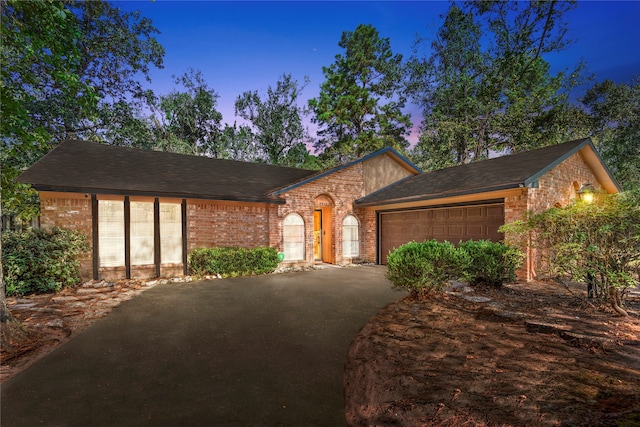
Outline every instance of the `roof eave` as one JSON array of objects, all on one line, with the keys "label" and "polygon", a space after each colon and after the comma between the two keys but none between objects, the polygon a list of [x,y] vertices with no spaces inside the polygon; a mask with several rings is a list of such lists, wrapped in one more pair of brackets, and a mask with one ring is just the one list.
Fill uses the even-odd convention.
[{"label": "roof eave", "polygon": [[[609,193],[614,193],[622,191],[622,189],[618,183],[614,176],[607,166],[590,139],[589,138],[589,143],[590,153],[596,160],[596,164],[600,166],[600,174],[596,169],[594,172],[601,182],[605,188]],[[584,156],[588,158],[585,160],[589,162],[588,155]],[[593,167],[597,165],[591,165]]]},{"label": "roof eave", "polygon": [[234,197],[236,196],[206,194],[171,192],[156,192],[133,190],[112,189],[80,187],[69,187],[45,185],[33,184],[32,187],[39,191],[73,193],[98,194],[103,194],[129,196],[151,197],[176,198],[210,200],[229,201],[274,204],[285,204],[286,200],[275,197]]},{"label": "roof eave", "polygon": [[525,183],[510,183],[506,184],[482,188],[478,190],[478,188],[461,191],[441,192],[442,193],[420,195],[407,197],[382,200],[367,202],[360,201],[367,198],[366,197],[356,200],[354,204],[359,207],[368,207],[403,203],[425,201],[434,200],[466,195],[475,194],[481,195],[487,193],[504,190],[516,189],[525,187]]},{"label": "roof eave", "polygon": [[[613,193],[621,191],[621,188],[599,154],[592,142],[590,138],[584,138],[581,143],[577,145],[572,149],[563,154],[528,178],[524,182],[525,186],[533,186],[541,177],[576,153],[582,152],[585,159],[596,175],[602,182],[603,185],[608,192]],[[590,155],[584,154],[585,149],[589,150]],[[600,173],[595,169],[600,168]]]}]

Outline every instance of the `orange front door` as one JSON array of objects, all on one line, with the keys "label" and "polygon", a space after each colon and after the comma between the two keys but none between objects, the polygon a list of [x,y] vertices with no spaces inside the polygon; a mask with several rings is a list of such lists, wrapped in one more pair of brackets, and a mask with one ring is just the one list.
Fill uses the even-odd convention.
[{"label": "orange front door", "polygon": [[314,260],[318,261],[322,261],[322,226],[322,210],[315,210],[314,213]]},{"label": "orange front door", "polygon": [[326,207],[322,209],[322,225],[321,229],[322,239],[322,261],[326,263],[333,263],[333,252],[332,243],[333,239],[332,232],[332,207]]}]

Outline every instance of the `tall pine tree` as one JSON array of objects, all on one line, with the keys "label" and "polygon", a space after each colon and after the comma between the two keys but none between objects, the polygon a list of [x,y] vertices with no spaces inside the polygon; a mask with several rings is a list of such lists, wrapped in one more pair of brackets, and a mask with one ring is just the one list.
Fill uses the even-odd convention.
[{"label": "tall pine tree", "polygon": [[486,2],[476,1],[460,6],[452,4],[433,43],[430,57],[420,57],[417,52],[421,44],[417,44],[416,52],[409,62],[409,92],[417,103],[422,106],[424,115],[421,137],[413,152],[414,160],[427,170],[483,159],[493,152],[516,152],[560,142],[576,136],[575,129],[570,125],[574,112],[568,101],[569,92],[576,79],[568,76],[580,75],[580,67],[570,73],[562,72],[552,75],[545,55],[562,50],[566,45],[566,25],[563,20],[564,14],[575,6],[572,2]]},{"label": "tall pine tree", "polygon": [[322,67],[326,80],[321,86],[319,97],[310,100],[309,105],[315,116],[312,121],[319,125],[318,138],[315,148],[323,152],[323,157],[338,161],[343,161],[353,159],[386,146],[403,149],[409,145],[405,138],[410,127],[410,116],[401,112],[405,105],[405,97],[402,91],[402,55],[393,55],[388,38],[381,38],[374,26],[361,24],[353,31],[344,31],[338,46],[344,49],[344,53],[335,56],[335,61],[330,67]]}]

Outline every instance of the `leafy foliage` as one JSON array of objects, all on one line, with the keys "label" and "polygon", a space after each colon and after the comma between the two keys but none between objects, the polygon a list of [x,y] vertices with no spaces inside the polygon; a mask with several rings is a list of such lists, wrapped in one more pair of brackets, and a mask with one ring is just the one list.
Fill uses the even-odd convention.
[{"label": "leafy foliage", "polygon": [[216,158],[223,157],[224,147],[220,147],[222,115],[216,110],[218,95],[213,89],[209,88],[201,72],[192,69],[178,77],[174,77],[175,84],[184,86],[185,90],[181,92],[175,90],[166,95],[156,97],[149,91],[147,99],[153,114],[151,118],[155,140],[153,148],[157,150],[195,155],[206,155]]},{"label": "leafy foliage", "polygon": [[595,298],[603,302],[609,302],[618,313],[625,314],[621,307],[627,289],[639,286],[640,260],[640,193],[636,191],[610,195],[600,194],[596,203],[591,204],[579,201],[562,208],[553,208],[537,214],[531,214],[526,220],[504,225],[501,230],[516,238],[527,239],[531,236],[533,246],[538,252],[546,266],[546,271],[540,271],[560,281],[576,281],[593,284],[595,288]]},{"label": "leafy foliage", "polygon": [[640,187],[640,77],[636,77],[635,81],[629,85],[621,83],[617,84],[609,80],[594,85],[585,95],[582,100],[590,122],[590,128],[593,134],[592,138],[603,158],[610,168],[617,180],[625,191]]},{"label": "leafy foliage", "polygon": [[421,243],[410,242],[401,246],[391,253],[387,258],[388,266],[387,277],[396,288],[406,289],[416,295],[431,290],[442,291],[446,285],[448,281],[463,278],[474,283],[484,283],[499,287],[506,282],[516,281],[516,270],[521,266],[523,255],[519,250],[502,244],[483,240],[475,241],[460,242],[457,248],[449,242],[439,242],[435,240],[429,240]]},{"label": "leafy foliage", "polygon": [[[104,0],[86,2],[76,0],[69,3],[79,30],[77,42],[80,50],[78,80],[94,89],[99,101],[99,110],[109,109],[118,102],[128,102],[129,98],[138,96],[143,92],[141,80],[150,81],[150,67],[163,68],[164,50],[154,36],[159,33],[149,18],[142,17],[139,11],[125,12],[116,5]],[[40,116],[46,120],[43,124],[50,129],[50,133],[56,141],[72,138],[99,139],[101,130],[109,128],[111,124],[100,120],[101,115],[88,117],[83,110],[77,107],[73,98],[65,97],[45,97],[38,103],[36,111],[48,113]]]},{"label": "leafy foliage", "polygon": [[316,116],[311,120],[321,126],[317,134],[321,137],[316,144],[316,149],[324,151],[324,156],[339,161],[350,160],[387,146],[403,149],[408,146],[405,136],[410,128],[410,116],[401,112],[405,104],[405,98],[401,90],[402,76],[402,56],[392,54],[389,38],[380,38],[377,30],[370,25],[361,24],[353,31],[344,31],[338,46],[344,49],[344,54],[335,55],[335,61],[330,67],[323,67],[323,73],[326,79],[321,88],[319,97],[309,100],[309,106]]},{"label": "leafy foliage", "polygon": [[395,288],[405,289],[416,295],[434,290],[438,291],[443,289],[449,280],[457,279],[463,276],[469,265],[470,259],[465,251],[460,251],[452,244],[448,242],[439,242],[435,240],[429,240],[421,243],[411,242],[404,244],[391,253],[387,258],[388,268],[386,276],[391,281]]},{"label": "leafy foliage", "polygon": [[498,243],[485,240],[476,241],[470,240],[459,244],[458,250],[466,252],[470,259],[470,262],[466,270],[466,274],[473,283],[485,283],[496,287],[500,287],[505,283],[514,282],[516,279],[516,270],[521,267],[523,258],[523,253],[518,249]]},{"label": "leafy foliage", "polygon": [[201,248],[193,250],[189,255],[189,269],[191,274],[200,275],[220,275],[224,277],[233,277],[246,275],[271,273],[276,269],[279,263],[276,249],[269,247],[262,247],[250,249],[244,248]]},{"label": "leafy foliage", "polygon": [[305,79],[305,85],[300,86],[289,74],[284,74],[278,81],[275,89],[269,85],[266,98],[262,99],[256,91],[248,91],[239,96],[235,103],[235,110],[237,115],[248,121],[251,125],[257,146],[262,153],[266,162],[274,165],[297,166],[303,164],[308,153],[305,143],[309,138],[302,122],[303,110],[297,105],[298,99],[309,79]]},{"label": "leafy foliage", "polygon": [[[162,67],[163,50],[154,37],[157,31],[148,19],[140,17],[138,12],[125,12],[103,0],[66,2],[53,0],[33,1],[6,0],[2,2],[1,61],[1,106],[0,135],[2,146],[2,202],[6,214],[17,214],[25,220],[38,214],[37,199],[30,187],[13,182],[19,173],[36,161],[58,142],[68,138],[104,139],[105,128],[112,130],[120,125],[117,121],[111,126],[110,118],[117,117],[125,110],[122,103],[141,93],[140,76],[148,78],[150,66]],[[129,127],[129,131],[142,128]]]},{"label": "leafy foliage", "polygon": [[575,113],[568,103],[568,91],[578,80],[581,73],[580,65],[569,78],[563,72],[553,76],[549,73],[550,65],[544,58],[545,54],[559,51],[566,46],[566,26],[562,19],[565,13],[574,7],[574,2],[483,2],[477,1],[451,5],[436,39],[431,44],[432,52],[429,57],[420,56],[418,52],[424,41],[418,39],[414,54],[408,64],[408,92],[423,109],[424,117],[420,139],[413,152],[413,160],[425,169],[436,169],[486,158],[490,151],[521,151],[564,141],[574,136]]},{"label": "leafy foliage", "polygon": [[62,1],[52,1],[28,2],[10,0],[2,3],[2,26],[0,47],[1,51],[0,94],[1,105],[0,140],[2,147],[0,151],[2,199],[4,214],[19,214],[25,220],[36,215],[39,210],[36,193],[27,185],[15,183],[15,179],[24,168],[39,159],[50,147],[51,135],[49,127],[43,123],[36,107],[43,99],[60,98],[72,98],[76,108],[81,109],[87,117],[94,114],[97,104],[95,89],[77,77],[82,64],[82,49],[78,42],[80,28],[74,16]]},{"label": "leafy foliage", "polygon": [[227,148],[221,155],[220,158],[251,162],[262,162],[262,157],[260,151],[256,145],[255,139],[252,131],[249,126],[243,125],[238,126],[236,122],[232,125],[226,124],[222,132],[220,146]]},{"label": "leafy foliage", "polygon": [[8,295],[58,291],[64,287],[72,286],[79,283],[79,256],[89,250],[86,237],[79,232],[56,228],[50,230],[40,229],[30,229],[20,232],[5,232],[2,236],[2,255],[6,293]]}]

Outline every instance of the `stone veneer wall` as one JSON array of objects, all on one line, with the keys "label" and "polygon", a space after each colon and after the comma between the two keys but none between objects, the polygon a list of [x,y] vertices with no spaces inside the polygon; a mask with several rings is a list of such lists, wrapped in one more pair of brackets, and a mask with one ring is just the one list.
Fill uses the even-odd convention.
[{"label": "stone veneer wall", "polygon": [[[572,156],[546,173],[539,179],[538,188],[523,188],[521,194],[505,198],[505,223],[509,223],[519,219],[523,219],[527,211],[540,212],[555,206],[565,206],[575,198],[577,190],[586,183],[591,183],[597,190],[602,189],[602,185],[597,180],[591,169],[586,163],[579,152]],[[524,262],[524,268],[517,272],[520,279],[531,280],[535,278],[542,263],[540,255],[530,247],[526,251],[527,256]]]},{"label": "stone veneer wall", "polygon": [[270,206],[266,204],[216,201],[187,199],[187,246],[189,252],[195,248],[208,247],[234,247],[239,246],[250,248],[269,245]]},{"label": "stone veneer wall", "polygon": [[[336,172],[291,190],[281,196],[287,200],[286,205],[278,205],[273,207],[270,216],[272,223],[270,238],[270,244],[282,252],[282,221],[289,213],[297,213],[303,218],[305,225],[305,264],[313,264],[314,260],[313,247],[314,202],[317,197],[322,195],[327,196],[333,201],[332,216],[332,242],[333,262],[337,264],[347,263],[353,261],[375,261],[375,256],[373,259],[369,258],[370,252],[367,247],[371,238],[375,246],[375,232],[372,237],[365,231],[371,228],[363,209],[355,209],[353,205],[355,200],[364,196],[363,169],[363,163],[358,163],[350,167]],[[344,259],[342,255],[342,222],[347,215],[354,215],[359,221],[360,255],[359,259]],[[373,226],[375,230],[375,221]]]}]

